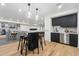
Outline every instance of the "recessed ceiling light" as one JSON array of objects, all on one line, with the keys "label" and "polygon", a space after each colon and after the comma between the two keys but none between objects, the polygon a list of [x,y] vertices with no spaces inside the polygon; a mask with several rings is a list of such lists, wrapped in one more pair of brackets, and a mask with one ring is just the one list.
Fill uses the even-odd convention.
[{"label": "recessed ceiling light", "polygon": [[62,8],[62,4],[60,3],[58,3],[57,6],[60,10]]},{"label": "recessed ceiling light", "polygon": [[2,6],[6,5],[4,4],[6,3],[1,3]]},{"label": "recessed ceiling light", "polygon": [[22,9],[17,10],[20,12],[22,12]]},{"label": "recessed ceiling light", "polygon": [[61,5],[57,7],[60,8],[58,9],[62,8],[62,5]]}]

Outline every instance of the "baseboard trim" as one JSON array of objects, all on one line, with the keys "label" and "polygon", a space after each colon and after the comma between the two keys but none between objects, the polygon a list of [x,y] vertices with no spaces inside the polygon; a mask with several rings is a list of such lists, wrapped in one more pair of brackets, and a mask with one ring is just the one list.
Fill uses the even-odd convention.
[{"label": "baseboard trim", "polygon": [[[61,44],[70,46],[71,45],[59,42],[55,42]],[[77,47],[75,47],[75,48],[79,48]],[[75,46],[73,46],[71,47],[73,47]],[[52,42],[52,41],[51,40],[51,42]]]}]

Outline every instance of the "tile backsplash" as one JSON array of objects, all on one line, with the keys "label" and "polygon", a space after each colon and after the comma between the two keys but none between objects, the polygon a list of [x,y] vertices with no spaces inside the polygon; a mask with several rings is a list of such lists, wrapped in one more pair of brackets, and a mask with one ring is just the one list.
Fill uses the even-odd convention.
[{"label": "tile backsplash", "polygon": [[66,32],[73,33],[77,33],[77,28],[64,28],[59,26],[55,26],[51,28],[51,31],[54,32]]},{"label": "tile backsplash", "polygon": [[77,28],[64,28],[66,30],[67,29],[69,31],[67,32],[72,32],[77,33]]}]

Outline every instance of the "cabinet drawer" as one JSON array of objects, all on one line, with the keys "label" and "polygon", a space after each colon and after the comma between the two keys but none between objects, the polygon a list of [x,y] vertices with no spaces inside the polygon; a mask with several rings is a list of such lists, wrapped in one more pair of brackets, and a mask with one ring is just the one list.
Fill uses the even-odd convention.
[{"label": "cabinet drawer", "polygon": [[60,34],[58,33],[51,33],[51,41],[54,42],[60,42]]},{"label": "cabinet drawer", "polygon": [[72,46],[77,47],[78,41],[78,35],[76,34],[69,34],[69,44]]}]

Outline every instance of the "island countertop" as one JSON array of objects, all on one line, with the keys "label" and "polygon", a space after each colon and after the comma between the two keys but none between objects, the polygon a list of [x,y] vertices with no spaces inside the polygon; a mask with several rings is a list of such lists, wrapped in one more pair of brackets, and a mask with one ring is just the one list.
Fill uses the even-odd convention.
[{"label": "island countertop", "polygon": [[42,30],[39,31],[28,31],[28,33],[39,32],[46,32]]}]

